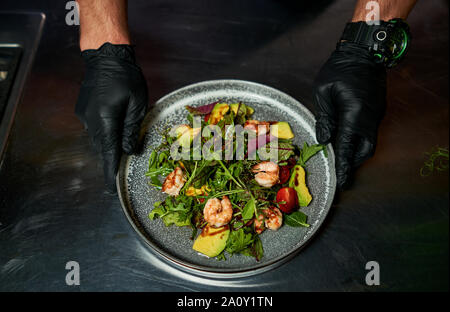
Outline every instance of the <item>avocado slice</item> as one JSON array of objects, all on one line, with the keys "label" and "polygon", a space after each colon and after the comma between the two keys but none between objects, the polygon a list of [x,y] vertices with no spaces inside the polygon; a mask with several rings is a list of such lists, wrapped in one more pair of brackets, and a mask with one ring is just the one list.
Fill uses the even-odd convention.
[{"label": "avocado slice", "polygon": [[190,146],[190,144],[193,140],[193,138],[199,134],[201,129],[202,128],[196,128],[194,129],[189,126],[184,124],[179,126],[175,129],[176,137],[177,135],[177,142],[178,142],[180,146],[184,147],[186,146]]},{"label": "avocado slice", "polygon": [[217,124],[229,110],[229,105],[225,103],[217,103],[214,107],[208,120],[209,124]]},{"label": "avocado slice", "polygon": [[[292,131],[290,126],[288,122],[276,122],[270,126],[271,131],[270,131],[275,137],[276,136],[281,139],[290,139],[294,138],[294,134]],[[277,131],[277,134],[275,135],[275,131]]]},{"label": "avocado slice", "polygon": [[191,128],[190,126],[186,124],[183,124],[178,126],[177,127],[175,130],[175,133],[178,138],[182,136],[185,132],[190,130]]},{"label": "avocado slice", "polygon": [[246,105],[246,114],[247,116],[251,116],[254,112],[255,111],[254,108],[250,107],[251,106]]},{"label": "avocado slice", "polygon": [[[247,109],[245,104],[241,103],[232,103],[231,105],[230,103],[230,108],[233,112],[235,116],[240,115],[246,115],[246,113]],[[238,110],[239,108],[239,112],[238,114]]]},{"label": "avocado slice", "polygon": [[[230,108],[234,113],[235,116],[240,115],[247,116],[247,117],[252,115],[254,113],[254,109],[251,107],[243,103],[233,103],[231,105],[230,103]],[[239,115],[238,112],[238,108],[239,110]],[[240,106],[238,105],[240,104]]]},{"label": "avocado slice", "polygon": [[225,249],[226,245],[230,232],[228,225],[222,227],[216,228],[206,225],[203,229],[200,235],[198,236],[193,245],[193,249],[209,257],[214,257],[218,255]]},{"label": "avocado slice", "polygon": [[312,197],[306,184],[306,173],[303,167],[299,165],[295,165],[293,169],[293,172],[290,178],[289,183],[289,187],[291,187],[295,189],[297,193],[298,197],[298,201],[300,206],[304,207],[308,206],[312,199]]}]

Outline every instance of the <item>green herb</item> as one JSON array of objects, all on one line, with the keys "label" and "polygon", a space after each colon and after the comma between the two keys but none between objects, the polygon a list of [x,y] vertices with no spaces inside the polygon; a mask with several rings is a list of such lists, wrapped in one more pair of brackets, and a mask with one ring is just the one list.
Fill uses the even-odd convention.
[{"label": "green herb", "polygon": [[164,206],[161,206],[161,202],[156,202],[154,205],[154,207],[150,213],[149,214],[149,218],[152,220],[156,219],[155,218],[163,216],[167,211]]},{"label": "green herb", "polygon": [[243,186],[238,182],[236,180],[233,175],[232,175],[228,169],[221,160],[218,160],[218,162],[222,167],[228,176],[230,178],[235,182],[238,187],[243,188]]},{"label": "green herb", "polygon": [[285,161],[289,159],[290,157],[294,155],[294,151],[295,147],[290,143],[278,143],[278,161]]},{"label": "green herb", "polygon": [[195,177],[198,165],[198,162],[195,162],[195,165],[191,175],[190,176],[188,180],[184,185],[181,191],[179,192],[182,193],[189,187],[189,186]]},{"label": "green herb", "polygon": [[313,156],[319,152],[323,150],[325,154],[326,158],[327,157],[326,146],[321,144],[318,144],[309,146],[307,142],[305,142],[303,147],[300,153],[300,158],[299,156],[298,164],[302,166],[303,167],[305,167],[306,162]]},{"label": "green herb", "polygon": [[233,254],[238,253],[247,248],[253,241],[253,237],[251,233],[245,233],[243,228],[235,231],[231,231],[230,235],[228,239],[226,248],[225,249],[228,253]]},{"label": "green herb", "polygon": [[294,227],[308,227],[311,225],[307,224],[307,217],[303,212],[299,211],[296,211],[290,214],[285,214],[285,216],[284,220],[286,225]]},{"label": "green herb", "polygon": [[150,155],[149,160],[149,164],[148,169],[145,175],[150,178],[150,185],[151,185],[161,189],[162,185],[158,178],[159,177],[164,177],[171,173],[175,169],[175,165],[174,161],[168,159],[169,156],[168,151],[163,151],[158,154],[155,149]]},{"label": "green herb", "polygon": [[431,175],[435,171],[444,171],[448,170],[449,166],[449,152],[448,148],[436,147],[429,152],[424,154],[428,156],[428,157],[423,166],[420,170],[420,176],[425,177]]},{"label": "green herb", "polygon": [[[221,197],[230,195],[238,193],[246,192],[246,190],[242,189],[238,189],[234,190],[226,191],[214,193],[213,195],[206,197]],[[200,197],[204,197],[202,196],[197,196]]]},{"label": "green herb", "polygon": [[148,216],[152,220],[158,218],[162,219],[165,225],[169,226],[173,224],[177,226],[192,226],[192,210],[194,207],[193,202],[194,198],[182,195],[175,198],[171,197],[167,197],[164,202],[155,202],[154,207]]},{"label": "green herb", "polygon": [[221,253],[217,256],[215,258],[220,261],[225,260],[226,260],[226,258],[224,252]]},{"label": "green herb", "polygon": [[[149,184],[158,188],[162,187],[161,181],[177,167],[181,167],[185,175],[186,181],[177,196],[168,196],[162,201],[155,203],[153,208],[148,215],[150,220],[159,219],[167,226],[189,226],[192,230],[191,240],[196,238],[197,232],[204,228],[208,223],[204,218],[203,211],[206,201],[212,198],[222,198],[227,195],[233,208],[232,218],[229,224],[230,233],[224,251],[217,256],[216,260],[225,260],[228,255],[238,254],[253,257],[258,261],[263,257],[264,252],[262,242],[251,221],[263,210],[272,207],[278,207],[279,203],[275,203],[277,191],[283,186],[279,184],[269,188],[260,186],[255,180],[255,174],[252,170],[253,166],[260,162],[260,155],[256,154],[257,160],[249,160],[249,155],[241,154],[241,146],[237,146],[235,140],[235,125],[243,125],[247,119],[247,106],[242,103],[235,103],[217,124],[220,128],[222,137],[226,138],[225,142],[233,145],[223,147],[217,153],[213,152],[213,146],[209,149],[213,154],[212,160],[200,159],[193,159],[195,154],[192,150],[186,155],[190,158],[179,161],[172,159],[170,151],[172,143],[178,138],[169,136],[170,128],[163,128],[159,133],[164,141],[150,153],[148,164],[148,168],[145,174]],[[278,165],[287,165],[290,158],[299,155],[298,164],[304,166],[311,157],[323,150],[326,158],[326,147],[320,144],[309,146],[306,142],[301,150],[293,143],[292,139],[278,139],[277,147]],[[301,227],[308,227],[307,216],[303,213],[299,211],[290,214],[284,214],[284,223],[288,226]],[[193,127],[194,115],[204,115],[212,110],[216,103],[212,103],[200,108],[189,107],[190,114],[187,115],[187,122]],[[232,151],[234,155],[244,156],[248,159],[230,160],[221,160],[223,151]],[[202,189],[205,185],[208,192],[192,197],[186,195],[186,191],[192,187],[196,189]],[[250,141],[247,136],[242,143],[245,152]],[[202,118],[202,127],[208,125]],[[201,137],[203,144],[209,139]],[[270,152],[270,145],[266,145],[267,152]]]},{"label": "green herb", "polygon": [[255,234],[253,243],[248,247],[247,248],[242,250],[241,253],[242,254],[248,256],[253,257],[258,261],[262,258],[264,253],[263,246],[261,240],[257,234],[256,236]]},{"label": "green herb", "polygon": [[173,224],[180,227],[183,226],[187,226],[191,225],[191,221],[190,220],[192,216],[191,214],[183,211],[176,211],[168,214],[161,218],[166,226],[169,226]]},{"label": "green herb", "polygon": [[243,220],[251,220],[255,214],[256,210],[256,205],[255,200],[252,195],[252,198],[248,201],[244,207],[242,212],[242,216]]}]

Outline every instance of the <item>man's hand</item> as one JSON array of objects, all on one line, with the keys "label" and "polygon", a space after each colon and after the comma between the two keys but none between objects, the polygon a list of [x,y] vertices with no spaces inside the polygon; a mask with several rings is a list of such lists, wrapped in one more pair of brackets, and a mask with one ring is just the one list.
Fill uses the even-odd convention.
[{"label": "man's hand", "polygon": [[107,189],[111,192],[115,192],[115,178],[122,151],[130,154],[135,152],[141,123],[147,110],[148,95],[146,82],[140,69],[136,62],[133,48],[130,44],[127,19],[127,0],[78,0],[80,8],[80,47],[86,67],[85,77],[81,87],[75,110],[77,115],[88,130],[91,141],[97,150],[101,153],[103,158],[104,176]]},{"label": "man's hand", "polygon": [[377,138],[378,126],[384,114],[386,105],[386,71],[383,65],[375,64],[367,50],[350,43],[341,43],[321,69],[315,83],[314,92],[317,140],[323,144],[332,142],[335,149],[337,184],[341,189],[347,187],[354,169],[374,154]]},{"label": "man's hand", "polygon": [[[338,188],[344,189],[350,184],[353,170],[374,154],[377,141],[378,128],[384,114],[386,105],[386,71],[382,64],[375,63],[367,48],[348,42],[341,42],[320,71],[314,83],[314,93],[315,111],[317,120],[316,129],[318,142],[324,144],[332,142],[336,156],[336,171]],[[417,0],[377,0],[380,10],[378,19],[386,21],[395,18],[406,19]],[[366,8],[370,0],[358,0],[356,4],[352,22],[364,21],[368,15]]]},{"label": "man's hand", "polygon": [[97,49],[106,42],[114,44],[130,44],[130,38],[128,29],[127,6],[127,0],[78,0],[80,11],[80,50]]},{"label": "man's hand", "polygon": [[136,151],[141,122],[146,114],[148,98],[146,81],[140,69],[135,62],[133,47],[126,45],[114,45],[107,43],[96,50],[86,50],[81,53],[86,65],[86,74],[79,95],[75,110],[77,115],[87,128],[92,142],[97,149],[103,155],[105,184],[110,192],[115,192],[115,178],[122,151],[129,154]]}]

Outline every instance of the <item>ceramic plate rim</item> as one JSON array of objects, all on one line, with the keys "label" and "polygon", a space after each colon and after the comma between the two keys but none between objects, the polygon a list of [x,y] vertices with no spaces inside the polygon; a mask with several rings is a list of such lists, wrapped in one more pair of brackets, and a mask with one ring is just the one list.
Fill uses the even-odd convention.
[{"label": "ceramic plate rim", "polygon": [[[124,214],[132,227],[151,250],[156,252],[157,256],[168,263],[173,264],[179,269],[203,276],[226,277],[235,277],[246,276],[264,272],[280,265],[286,262],[299,253],[304,247],[310,243],[320,229],[330,210],[332,200],[325,209],[323,216],[319,219],[316,227],[310,235],[302,244],[283,254],[264,263],[254,265],[250,268],[239,269],[231,268],[216,268],[190,263],[169,254],[154,243],[145,235],[146,231],[135,223],[140,223],[137,219],[132,217],[131,205],[128,192],[122,190],[128,190],[128,184],[127,180],[129,165],[132,155],[123,154],[121,159],[116,179],[117,192]],[[259,88],[263,88],[288,98],[301,107],[308,117],[315,121],[315,117],[307,108],[294,98],[287,94],[275,88],[262,84],[249,81],[233,79],[220,79],[197,82],[177,89],[160,98],[147,114],[147,116],[154,110],[158,108],[158,104],[179,93],[189,89],[207,85],[224,84],[239,84],[252,85]],[[329,197],[334,197],[336,190],[336,185],[335,170],[333,166],[330,170],[332,185],[330,184]],[[328,151],[328,155],[331,159],[331,164],[334,165],[334,151],[330,143],[327,147]]]}]

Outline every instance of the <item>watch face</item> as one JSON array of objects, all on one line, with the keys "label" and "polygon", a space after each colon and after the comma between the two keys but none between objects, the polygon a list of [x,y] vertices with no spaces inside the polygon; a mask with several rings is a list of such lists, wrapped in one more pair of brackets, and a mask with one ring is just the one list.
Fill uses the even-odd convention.
[{"label": "watch face", "polygon": [[398,59],[400,58],[405,54],[408,43],[408,36],[406,32],[402,29],[396,29],[389,34],[389,38],[386,43],[389,50],[389,51],[394,59]]},{"label": "watch face", "polygon": [[373,33],[373,38],[377,44],[377,53],[373,56],[379,56],[378,61],[382,62],[389,68],[395,66],[403,57],[406,53],[409,43],[409,35],[407,31],[397,23],[390,22],[390,24],[384,27],[381,27]]}]

